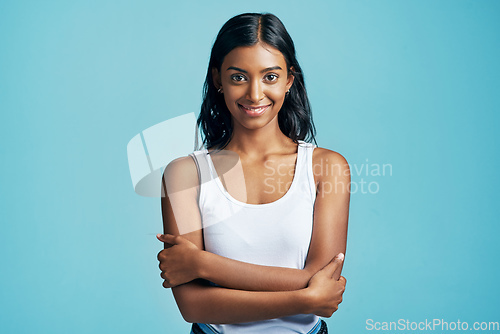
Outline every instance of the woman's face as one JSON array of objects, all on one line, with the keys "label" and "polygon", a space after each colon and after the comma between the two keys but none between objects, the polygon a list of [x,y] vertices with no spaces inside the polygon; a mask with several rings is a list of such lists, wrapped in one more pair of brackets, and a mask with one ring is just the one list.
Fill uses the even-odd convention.
[{"label": "woman's face", "polygon": [[248,129],[257,129],[268,125],[277,126],[277,116],[283,104],[286,92],[292,85],[294,78],[292,74],[288,75],[286,62],[281,52],[274,48],[265,44],[258,43],[249,47],[237,47],[227,54],[222,64],[220,74],[215,68],[213,71],[214,83],[217,88],[221,87],[224,95],[225,102],[232,116],[235,132],[240,127]]}]

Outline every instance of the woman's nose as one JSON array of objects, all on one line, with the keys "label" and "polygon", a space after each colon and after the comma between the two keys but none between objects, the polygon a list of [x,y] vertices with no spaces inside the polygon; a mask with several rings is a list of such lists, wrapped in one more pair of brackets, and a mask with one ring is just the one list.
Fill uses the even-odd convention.
[{"label": "woman's nose", "polygon": [[263,99],[264,95],[262,84],[259,80],[252,80],[250,84],[247,93],[247,99],[253,102],[257,102]]}]

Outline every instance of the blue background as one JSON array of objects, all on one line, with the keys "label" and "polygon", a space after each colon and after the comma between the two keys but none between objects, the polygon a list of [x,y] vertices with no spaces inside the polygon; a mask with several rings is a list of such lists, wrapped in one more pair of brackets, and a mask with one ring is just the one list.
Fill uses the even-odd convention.
[{"label": "blue background", "polygon": [[245,3],[234,1],[1,1],[0,6],[0,86],[1,226],[0,333],[187,333],[189,326],[181,318],[170,291],[162,288],[155,254],[163,247],[154,236],[162,230],[159,198],[140,197],[133,192],[125,146],[135,134],[164,120],[191,112],[198,114],[211,44],[225,20],[246,11],[271,12],[280,17],[294,39],[313,108],[319,145],[342,153],[353,166],[391,164],[393,173],[379,176],[353,171],[353,182],[376,182],[378,192],[352,194],[347,256],[344,271],[349,283],[340,310],[327,320],[332,333],[367,333],[365,320],[383,321],[441,319],[448,321],[499,321],[500,298],[498,178],[500,46],[500,1],[441,0],[437,1],[254,1]]}]

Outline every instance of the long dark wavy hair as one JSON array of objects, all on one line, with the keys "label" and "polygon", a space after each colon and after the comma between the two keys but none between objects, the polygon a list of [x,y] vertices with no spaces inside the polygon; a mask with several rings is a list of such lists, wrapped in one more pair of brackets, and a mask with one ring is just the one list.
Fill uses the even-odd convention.
[{"label": "long dark wavy hair", "polygon": [[[252,46],[258,43],[262,42],[275,48],[282,53],[286,62],[289,74],[293,74],[295,78],[293,84],[285,98],[281,109],[278,114],[278,122],[281,131],[295,142],[302,140],[309,142],[314,141],[317,146],[315,137],[316,131],[312,117],[311,109],[305,86],[303,73],[297,60],[294,43],[280,19],[271,13],[245,13],[236,16],[227,21],[219,32],[212,48],[207,74],[203,89],[203,100],[200,114],[197,120],[196,128],[201,129],[203,136],[203,145],[208,149],[213,148],[220,150],[227,146],[232,137],[233,131],[230,113],[225,102],[223,94],[219,94],[213,82],[212,69],[216,68],[220,73],[222,64],[226,55],[237,47],[246,46]],[[200,149],[196,135],[195,150]]]}]

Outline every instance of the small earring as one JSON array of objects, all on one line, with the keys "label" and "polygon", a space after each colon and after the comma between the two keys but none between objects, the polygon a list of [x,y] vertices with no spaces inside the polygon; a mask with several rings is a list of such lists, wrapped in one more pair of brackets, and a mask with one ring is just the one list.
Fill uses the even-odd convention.
[{"label": "small earring", "polygon": [[223,92],[222,87],[220,87],[217,91],[218,93],[222,94]]},{"label": "small earring", "polygon": [[286,92],[286,94],[287,96],[290,92],[288,89]]}]

